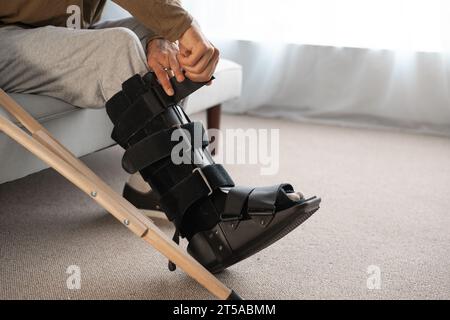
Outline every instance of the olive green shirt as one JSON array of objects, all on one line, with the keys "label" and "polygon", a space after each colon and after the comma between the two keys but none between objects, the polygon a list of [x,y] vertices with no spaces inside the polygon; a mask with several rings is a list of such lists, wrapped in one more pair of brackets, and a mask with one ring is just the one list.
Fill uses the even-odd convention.
[{"label": "olive green shirt", "polygon": [[[39,27],[51,25],[56,26],[66,27],[68,18],[74,13],[67,9],[73,5],[79,6],[81,15],[81,28],[88,28],[93,24],[99,20],[107,0],[0,0],[0,27],[13,24],[28,27]],[[112,0],[126,10],[142,24],[159,35],[171,41],[178,40],[187,29],[191,26],[193,18],[187,11],[183,9],[179,0]]]}]

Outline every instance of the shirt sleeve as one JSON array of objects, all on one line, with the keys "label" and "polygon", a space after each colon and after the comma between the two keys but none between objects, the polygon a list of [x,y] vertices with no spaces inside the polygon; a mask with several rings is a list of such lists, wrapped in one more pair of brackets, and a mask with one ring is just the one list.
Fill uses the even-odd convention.
[{"label": "shirt sleeve", "polygon": [[191,25],[194,18],[181,6],[181,2],[178,0],[112,0],[126,10],[140,22],[149,29],[169,40],[174,41],[178,40]]}]

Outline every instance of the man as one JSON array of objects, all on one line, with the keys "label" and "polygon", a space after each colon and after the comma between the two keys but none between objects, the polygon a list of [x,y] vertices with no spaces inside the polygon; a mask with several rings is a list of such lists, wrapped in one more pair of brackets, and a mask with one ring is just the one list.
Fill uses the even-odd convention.
[{"label": "man", "polygon": [[[107,0],[65,0],[61,1],[29,0],[0,0],[0,87],[7,91],[51,96],[83,108],[100,108],[116,93],[120,91],[122,82],[135,74],[146,74],[151,67],[168,94],[174,95],[165,69],[171,69],[181,82],[184,78],[181,68],[191,80],[200,82],[211,78],[219,59],[219,52],[205,37],[190,15],[181,6],[178,0],[116,0],[115,2],[131,13],[134,17],[114,22],[97,23]],[[70,25],[78,29],[67,29],[74,19],[80,21],[80,26]],[[178,40],[179,50],[174,42]]]},{"label": "man", "polygon": [[[98,23],[106,0],[0,0],[0,85],[5,91],[46,95],[58,98],[79,107],[100,108],[104,106],[115,127],[111,137],[126,150],[123,161],[124,169],[133,174],[139,172],[154,191],[166,215],[175,225],[177,233],[189,241],[188,252],[212,272],[218,272],[258,252],[287,234],[313,214],[319,207],[320,199],[315,198],[306,199],[287,184],[261,188],[237,187],[222,166],[215,164],[207,149],[208,140],[204,138],[200,146],[193,143],[194,131],[202,127],[188,119],[175,97],[169,78],[174,74],[177,82],[184,83],[186,77],[195,82],[210,82],[219,59],[219,51],[208,41],[192,18],[181,6],[178,0],[115,0],[115,2],[130,12],[133,18],[110,22]],[[184,129],[189,151],[196,155],[195,160],[179,164],[172,160],[171,134],[180,129]]]}]

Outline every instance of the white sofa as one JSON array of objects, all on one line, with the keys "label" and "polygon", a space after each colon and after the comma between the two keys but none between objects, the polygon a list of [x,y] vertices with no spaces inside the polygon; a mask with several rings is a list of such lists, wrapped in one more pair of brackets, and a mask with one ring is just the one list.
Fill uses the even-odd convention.
[{"label": "white sofa", "polygon": [[[79,108],[50,97],[21,94],[12,94],[13,98],[17,101],[47,128],[60,141],[78,157],[115,145],[110,136],[112,126],[104,110],[92,110]],[[219,64],[215,75],[216,79],[212,86],[205,87],[191,95],[185,108],[188,114],[204,111],[208,112],[208,127],[219,127],[220,106],[222,103],[240,96],[242,79],[242,67],[230,61],[222,60]],[[2,133],[0,133],[0,183],[11,181],[41,170],[46,168],[45,164]],[[0,115],[8,117],[10,116],[0,107]]]}]

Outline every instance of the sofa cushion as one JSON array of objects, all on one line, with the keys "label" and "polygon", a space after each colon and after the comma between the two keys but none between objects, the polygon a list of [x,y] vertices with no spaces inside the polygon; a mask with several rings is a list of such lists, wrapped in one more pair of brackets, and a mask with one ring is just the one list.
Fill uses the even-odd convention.
[{"label": "sofa cushion", "polygon": [[[91,153],[114,144],[110,137],[112,125],[103,109],[81,109],[54,98],[42,96],[23,94],[12,94],[10,95],[34,117],[44,124],[47,129],[64,145],[68,148],[78,157]],[[218,66],[214,86],[205,87],[193,95],[187,105],[187,112],[191,114],[208,108],[239,96],[241,91],[242,71],[241,66],[223,59]],[[23,148],[0,132],[0,169],[0,183],[14,180],[46,168],[45,164]],[[12,119],[0,106],[0,115],[8,118],[17,123],[16,119]]]},{"label": "sofa cushion", "polygon": [[[219,63],[215,75],[216,79],[213,85],[204,87],[189,97],[186,107],[187,114],[193,114],[207,109],[218,104],[237,98],[241,95],[242,77],[242,66],[228,60],[222,59]],[[50,97],[25,94],[11,94],[11,96],[31,114],[35,118],[41,122],[45,122],[52,119],[64,116],[69,113],[79,111],[80,109],[61,100]],[[10,119],[16,122],[1,108],[0,109],[0,115],[5,115]]]},{"label": "sofa cushion", "polygon": [[[80,109],[72,105],[58,99],[50,97],[27,94],[16,94],[14,93],[9,95],[30,113],[33,117],[41,122],[45,122],[52,119],[64,116],[71,112],[75,112]],[[0,107],[0,115],[5,116],[9,119],[16,123],[17,123],[17,120],[9,115],[4,109]]]}]

